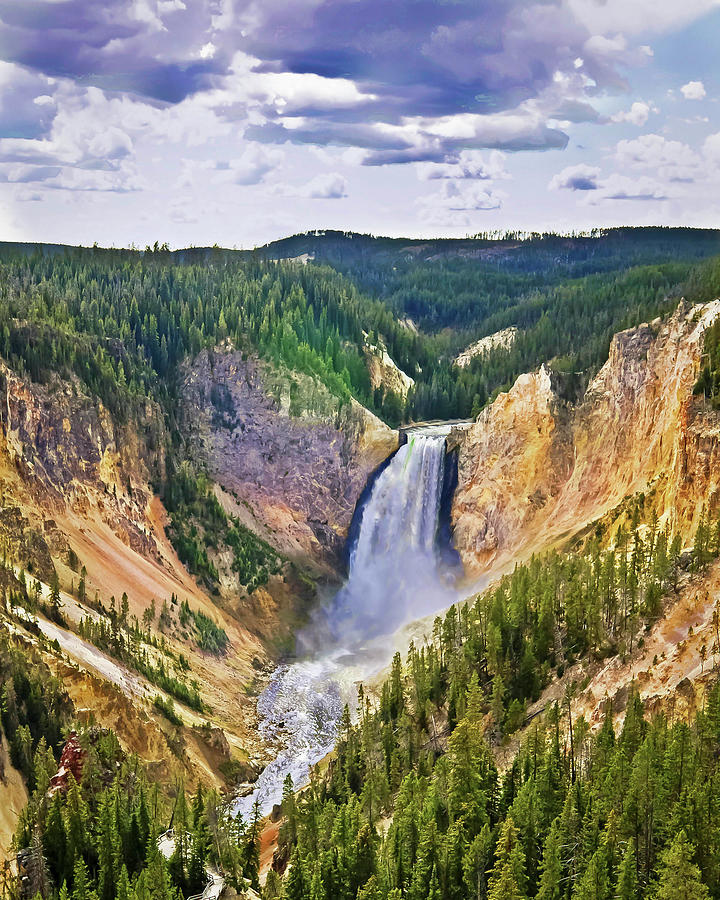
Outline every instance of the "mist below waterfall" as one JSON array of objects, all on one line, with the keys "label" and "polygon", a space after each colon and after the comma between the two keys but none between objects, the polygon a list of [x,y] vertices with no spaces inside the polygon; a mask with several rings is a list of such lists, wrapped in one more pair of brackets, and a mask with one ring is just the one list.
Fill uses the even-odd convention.
[{"label": "mist below waterfall", "polygon": [[454,584],[457,572],[443,562],[437,540],[445,471],[447,428],[439,427],[409,432],[407,441],[373,481],[369,497],[358,512],[357,538],[351,549],[347,581],[332,599],[321,606],[297,638],[298,661],[278,668],[258,702],[261,732],[268,741],[280,746],[275,758],[262,773],[251,795],[238,799],[235,809],[248,817],[256,799],[263,815],[281,800],[283,778],[290,773],[296,788],[307,781],[310,768],[333,748],[344,703],[354,704],[356,682],[376,674],[388,663],[395,647],[391,637],[402,625],[445,609],[460,598]]}]

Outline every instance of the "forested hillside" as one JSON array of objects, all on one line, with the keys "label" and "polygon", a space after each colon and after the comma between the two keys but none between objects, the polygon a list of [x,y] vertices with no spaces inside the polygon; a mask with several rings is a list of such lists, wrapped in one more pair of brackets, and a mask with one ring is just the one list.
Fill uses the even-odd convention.
[{"label": "forested hillside", "polygon": [[[381,300],[404,322],[413,324],[429,339],[434,363],[432,373],[424,373],[408,400],[406,415],[415,418],[466,416],[477,412],[498,389],[507,389],[518,375],[550,360],[558,368],[569,371],[596,369],[604,362],[612,334],[671,310],[683,293],[694,293],[695,265],[704,258],[720,252],[720,237],[716,231],[669,228],[629,228],[598,231],[591,236],[531,235],[500,238],[483,235],[471,239],[415,241],[330,232],[313,232],[279,241],[257,252],[265,257],[284,258],[307,254],[347,275],[368,295]],[[509,351],[495,350],[460,373],[452,364],[457,353],[475,340],[510,326],[519,327],[519,339]]]},{"label": "forested hillside", "polygon": [[[252,253],[217,250],[172,252],[158,245],[143,252],[5,245],[0,260],[0,354],[36,379],[68,368],[121,416],[146,393],[167,401],[179,361],[229,337],[235,344],[319,377],[339,398],[353,396],[393,424],[409,419],[465,417],[478,411],[498,389],[508,387],[517,375],[547,361],[566,371],[597,369],[604,361],[612,334],[672,309],[680,295],[707,277],[699,260],[720,251],[720,239],[715,231],[671,229],[624,229],[587,238],[533,237],[521,241],[485,239],[423,243],[349,236],[300,236]],[[364,352],[379,336],[395,363],[417,382],[406,401],[390,391],[371,387]],[[457,352],[473,340],[512,325],[520,332],[511,350],[497,349],[462,370],[452,363]],[[318,263],[305,264],[267,260],[296,252],[315,252]]]},{"label": "forested hillside", "polygon": [[[151,782],[140,759],[124,752],[113,730],[90,727],[63,737],[77,716],[59,680],[53,676],[39,652],[2,635],[0,639],[0,694],[2,698],[1,734],[9,741],[11,763],[22,773],[30,797],[17,827],[19,881],[15,881],[7,870],[1,888],[3,897],[56,898],[63,900],[172,900],[204,890],[209,866],[221,867],[226,883],[239,889],[257,880],[259,823],[238,821],[230,814],[224,801],[216,792],[199,788],[189,803],[182,783],[161,787]],[[165,855],[157,838],[170,826],[178,836]],[[20,590],[11,592],[14,602],[23,602]]]},{"label": "forested hillside", "polygon": [[[405,661],[396,653],[390,675],[377,692],[360,693],[356,725],[346,708],[336,758],[297,800],[286,784],[277,869],[290,865],[282,881],[276,871],[268,876],[265,897],[439,900],[612,900],[704,898],[720,896],[719,772],[720,736],[720,685],[715,687],[693,723],[645,715],[636,684],[631,685],[620,730],[615,729],[613,704],[608,700],[600,729],[577,713],[577,696],[585,685],[567,681],[561,699],[547,703],[543,717],[526,720],[525,706],[579,658],[627,655],[663,610],[663,598],[674,590],[683,567],[700,572],[720,550],[719,529],[703,520],[692,553],[680,560],[679,542],[653,524],[638,528],[637,509],[630,530],[619,535],[611,550],[602,552],[594,538],[579,555],[552,554],[519,567],[492,589],[436,620],[432,643],[411,647]],[[524,727],[516,752],[502,753],[504,739]],[[719,646],[700,652],[713,666]]]}]

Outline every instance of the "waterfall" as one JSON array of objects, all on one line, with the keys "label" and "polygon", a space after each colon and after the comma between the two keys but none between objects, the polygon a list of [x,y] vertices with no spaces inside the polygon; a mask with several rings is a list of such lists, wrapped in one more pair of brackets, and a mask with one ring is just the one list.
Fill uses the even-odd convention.
[{"label": "waterfall", "polygon": [[[407,440],[375,481],[370,497],[362,510],[357,539],[351,551],[348,581],[330,604],[321,611],[333,641],[350,646],[379,635],[392,633],[403,623],[423,616],[438,609],[450,586],[440,566],[436,543],[445,466],[445,439],[449,429],[440,427],[409,433]],[[315,621],[315,633],[320,623]]]},{"label": "waterfall", "polygon": [[354,704],[355,683],[382,669],[392,652],[392,641],[388,639],[401,625],[446,608],[458,598],[453,585],[455,572],[444,570],[436,542],[445,470],[445,438],[450,428],[436,427],[408,433],[408,439],[374,480],[369,497],[360,511],[355,544],[351,547],[348,579],[332,600],[317,611],[312,623],[298,635],[298,648],[304,658],[293,664],[278,667],[258,702],[261,734],[271,743],[280,747],[275,758],[264,770],[251,794],[236,801],[235,809],[248,818],[257,799],[262,815],[281,799],[283,779],[290,773],[296,788],[306,783],[310,769],[333,748],[344,703]]}]

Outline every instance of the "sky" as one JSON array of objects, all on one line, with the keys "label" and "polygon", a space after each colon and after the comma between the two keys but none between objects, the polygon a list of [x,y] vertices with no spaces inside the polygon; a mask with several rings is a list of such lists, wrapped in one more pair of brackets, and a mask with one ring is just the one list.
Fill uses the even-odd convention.
[{"label": "sky", "polygon": [[142,247],[157,240],[175,247],[210,245],[250,247],[303,230],[333,228],[397,236],[458,236],[500,230],[578,230],[619,224],[720,225],[720,0],[324,0],[0,0],[0,239]]}]

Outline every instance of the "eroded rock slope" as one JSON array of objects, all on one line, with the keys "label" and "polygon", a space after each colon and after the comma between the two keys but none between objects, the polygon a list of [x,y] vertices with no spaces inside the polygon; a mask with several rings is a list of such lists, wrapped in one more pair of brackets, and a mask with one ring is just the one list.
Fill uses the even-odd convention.
[{"label": "eroded rock slope", "polygon": [[453,505],[454,540],[469,573],[479,573],[571,537],[587,525],[620,507],[627,496],[647,492],[660,519],[688,539],[694,533],[703,503],[714,509],[720,475],[720,416],[692,392],[700,367],[706,330],[720,313],[720,300],[694,308],[682,304],[667,322],[656,321],[615,335],[608,359],[578,403],[567,399],[566,384],[546,368],[519,378],[511,390],[497,398],[468,430],[458,434],[459,482]]}]

